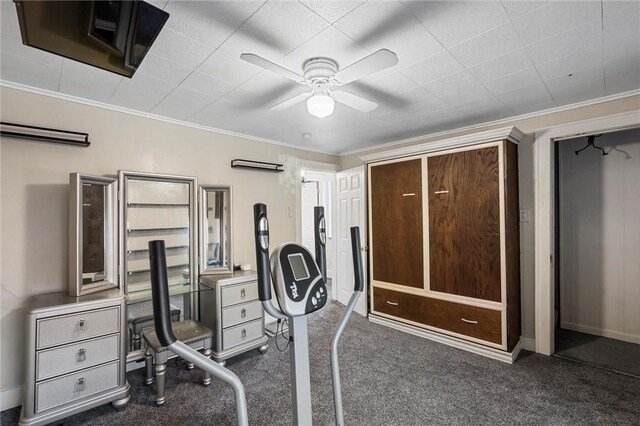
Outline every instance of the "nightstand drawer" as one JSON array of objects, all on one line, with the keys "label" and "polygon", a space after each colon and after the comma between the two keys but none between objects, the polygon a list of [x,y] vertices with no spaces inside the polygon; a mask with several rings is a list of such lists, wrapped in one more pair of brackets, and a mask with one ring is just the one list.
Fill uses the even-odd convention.
[{"label": "nightstand drawer", "polygon": [[262,322],[262,318],[248,323],[225,329],[223,332],[223,351],[237,345],[259,338],[263,335]]},{"label": "nightstand drawer", "polygon": [[37,349],[58,345],[91,338],[117,332],[119,331],[120,317],[120,311],[118,307],[114,307],[100,310],[88,311],[77,314],[68,315],[43,319],[37,321]]},{"label": "nightstand drawer", "polygon": [[118,386],[119,380],[119,376],[118,372],[119,362],[117,361],[103,365],[36,384],[35,395],[35,411],[38,412],[52,408]]},{"label": "nightstand drawer", "polygon": [[255,301],[250,303],[238,305],[222,309],[222,327],[225,328],[259,318],[262,316],[262,306],[260,301]]},{"label": "nightstand drawer", "polygon": [[226,286],[221,289],[222,307],[225,307],[258,299],[257,281],[252,281],[246,283]]},{"label": "nightstand drawer", "polygon": [[90,367],[110,361],[118,359],[119,353],[119,335],[116,334],[108,336],[81,342],[52,349],[40,351],[36,353],[36,380],[38,381]]}]

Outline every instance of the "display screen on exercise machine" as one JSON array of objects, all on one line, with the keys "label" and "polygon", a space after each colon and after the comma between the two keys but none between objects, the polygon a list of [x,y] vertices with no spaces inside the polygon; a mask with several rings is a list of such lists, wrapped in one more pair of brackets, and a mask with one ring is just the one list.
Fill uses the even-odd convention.
[{"label": "display screen on exercise machine", "polygon": [[297,281],[308,279],[310,275],[307,266],[301,253],[296,253],[294,254],[288,255],[288,259],[295,279]]}]

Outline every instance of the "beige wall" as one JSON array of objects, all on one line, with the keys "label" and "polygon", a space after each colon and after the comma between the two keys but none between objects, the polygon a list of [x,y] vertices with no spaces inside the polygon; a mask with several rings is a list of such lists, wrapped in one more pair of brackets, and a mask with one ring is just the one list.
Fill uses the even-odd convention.
[{"label": "beige wall", "polygon": [[[127,170],[196,176],[201,184],[229,184],[233,185],[234,211],[234,261],[255,264],[253,242],[252,207],[255,202],[265,202],[269,207],[273,246],[296,238],[296,177],[293,158],[337,164],[338,157],[299,150],[211,132],[45,96],[2,87],[1,92],[1,121],[88,132],[92,146],[81,148],[3,138],[0,146],[1,172],[1,232],[2,334],[0,387],[5,397],[19,393],[5,391],[19,387],[23,381],[23,366],[25,318],[25,304],[31,295],[67,290],[68,275],[68,223],[68,181],[70,172],[115,176],[118,170]],[[278,174],[230,168],[230,161],[235,158],[286,163],[287,172]],[[2,402],[3,409],[16,404],[6,400]]]},{"label": "beige wall", "polygon": [[[428,136],[406,143],[368,150],[340,157],[340,171],[362,165],[361,155],[387,151],[408,146],[426,143],[509,126],[515,126],[528,136],[519,146],[519,164],[520,208],[530,210],[530,222],[520,224],[521,256],[521,289],[522,311],[522,336],[531,339],[535,338],[535,287],[534,194],[534,173],[535,167],[533,149],[534,134],[537,130],[573,122],[626,112],[640,110],[640,96],[632,96],[626,98],[549,114],[487,126],[479,126],[475,128],[449,132],[445,135],[435,136]],[[526,346],[532,349],[533,340],[529,340]]]}]

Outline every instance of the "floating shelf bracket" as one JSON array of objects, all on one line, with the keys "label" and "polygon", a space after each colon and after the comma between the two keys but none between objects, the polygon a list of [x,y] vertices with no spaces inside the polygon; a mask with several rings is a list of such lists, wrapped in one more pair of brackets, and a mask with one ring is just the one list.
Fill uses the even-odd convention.
[{"label": "floating shelf bracket", "polygon": [[276,172],[284,172],[284,165],[282,164],[264,162],[248,160],[240,159],[235,159],[231,161],[231,168],[244,168],[258,170]]},{"label": "floating shelf bracket", "polygon": [[37,141],[44,142],[61,144],[84,147],[88,147],[90,143],[88,139],[88,133],[75,132],[56,129],[10,123],[6,122],[1,122],[0,135],[4,137]]}]

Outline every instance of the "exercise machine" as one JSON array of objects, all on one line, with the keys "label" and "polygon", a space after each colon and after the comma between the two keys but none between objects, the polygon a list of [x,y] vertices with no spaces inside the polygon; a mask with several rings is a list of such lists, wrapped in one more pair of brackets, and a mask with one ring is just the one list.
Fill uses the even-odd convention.
[{"label": "exercise machine", "polygon": [[225,382],[231,386],[235,393],[237,417],[239,426],[248,426],[248,419],[246,399],[243,385],[237,375],[195,350],[178,340],[174,335],[171,324],[168,286],[166,260],[165,245],[163,240],[149,241],[151,285],[155,330],[160,343],[176,355]]},{"label": "exercise machine", "polygon": [[[284,243],[269,256],[269,228],[266,204],[254,204],[254,223],[259,297],[266,312],[279,320],[288,320],[291,346],[290,352],[293,410],[293,421],[295,425],[312,425],[312,420],[307,315],[321,309],[328,301],[328,292],[325,284],[326,276],[326,232],[324,210],[321,206],[314,209],[315,259],[305,247],[296,243]],[[351,237],[355,284],[354,293],[333,334],[330,346],[333,390],[336,421],[338,426],[344,425],[337,347],[342,333],[356,305],[364,287],[362,265],[359,249],[360,245],[359,227],[351,227]],[[271,284],[276,292],[278,308],[272,303]]]}]

